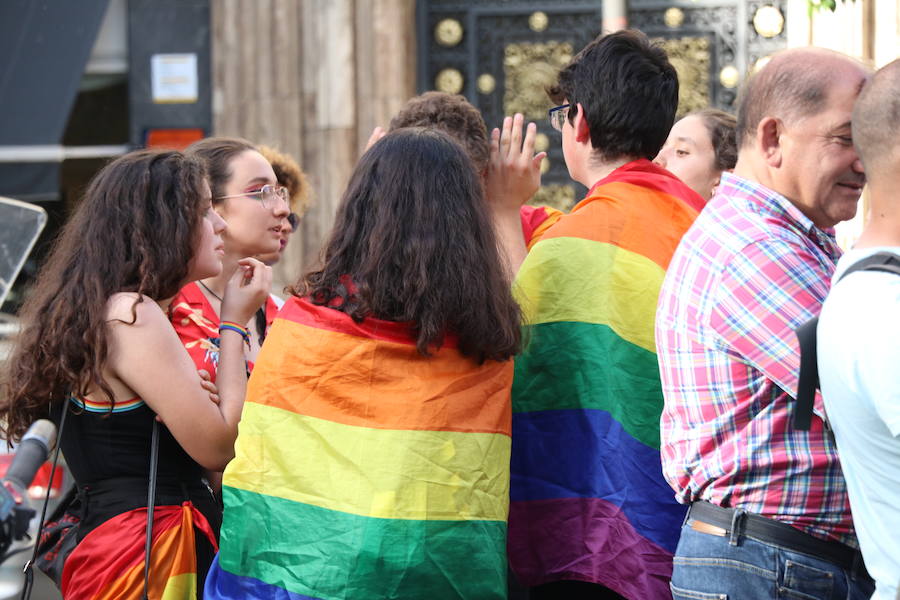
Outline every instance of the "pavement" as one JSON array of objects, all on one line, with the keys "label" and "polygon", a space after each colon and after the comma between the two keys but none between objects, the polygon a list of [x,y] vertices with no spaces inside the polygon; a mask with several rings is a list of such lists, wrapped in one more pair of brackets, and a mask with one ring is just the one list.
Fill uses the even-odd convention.
[{"label": "pavement", "polygon": [[32,593],[31,600],[62,600],[62,597],[59,591],[53,582],[41,572],[38,571],[35,576],[35,581]]},{"label": "pavement", "polygon": [[[19,600],[24,582],[24,575],[21,568],[24,560],[31,556],[20,559],[25,554],[18,554],[10,559],[0,567],[0,600]],[[52,581],[38,569],[34,569],[34,585],[32,589],[31,600],[62,600],[62,596]]]}]

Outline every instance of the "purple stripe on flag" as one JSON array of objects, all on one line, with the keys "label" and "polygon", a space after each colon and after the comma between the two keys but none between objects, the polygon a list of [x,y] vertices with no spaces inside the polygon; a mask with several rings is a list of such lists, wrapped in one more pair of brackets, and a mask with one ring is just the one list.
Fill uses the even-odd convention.
[{"label": "purple stripe on flag", "polygon": [[601,498],[614,505],[621,518],[629,521],[639,535],[671,552],[676,549],[686,508],[675,501],[673,492],[663,477],[659,451],[636,440],[605,410],[549,410],[513,414],[513,423],[510,495],[512,502],[581,497],[586,498]]},{"label": "purple stripe on flag", "polygon": [[512,568],[521,583],[528,586],[562,580],[578,580],[601,584],[628,598],[637,599],[664,598],[670,596],[669,583],[672,573],[672,554],[637,533],[619,507],[609,502],[594,498],[566,498],[512,503],[510,508],[508,552]]}]

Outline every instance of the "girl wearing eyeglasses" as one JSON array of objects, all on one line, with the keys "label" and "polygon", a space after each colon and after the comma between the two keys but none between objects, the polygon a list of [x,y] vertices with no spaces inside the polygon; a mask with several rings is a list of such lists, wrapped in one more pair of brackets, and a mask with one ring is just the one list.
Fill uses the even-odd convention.
[{"label": "girl wearing eyeglasses", "polygon": [[[239,138],[213,137],[194,143],[186,150],[186,154],[200,158],[206,165],[209,175],[213,210],[228,224],[223,236],[224,243],[223,268],[221,274],[186,285],[172,302],[170,319],[198,369],[209,371],[215,383],[219,357],[219,332],[222,296],[227,281],[235,271],[240,260],[246,257],[257,257],[279,251],[282,243],[284,223],[290,212],[287,189],[280,185],[270,164],[251,142]],[[245,355],[248,373],[252,369],[261,345],[278,308],[271,295],[266,303],[249,322],[237,324],[247,329],[248,334],[245,338]]]}]

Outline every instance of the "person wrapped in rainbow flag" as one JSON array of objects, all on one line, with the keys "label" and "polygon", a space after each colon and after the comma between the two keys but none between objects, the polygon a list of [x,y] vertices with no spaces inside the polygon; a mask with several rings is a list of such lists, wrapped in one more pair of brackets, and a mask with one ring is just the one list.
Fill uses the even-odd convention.
[{"label": "person wrapped in rainbow flag", "polygon": [[507,586],[506,530],[509,484],[512,360],[520,345],[520,318],[479,178],[464,150],[440,131],[414,128],[396,130],[373,144],[360,160],[340,205],[321,268],[305,276],[274,322],[251,377],[234,458],[224,473],[225,510],[220,553],[206,582],[206,598],[283,598],[288,599],[385,598],[505,598]]},{"label": "person wrapped in rainbow flag", "polygon": [[661,472],[659,422],[663,401],[654,342],[654,321],[657,298],[667,265],[678,243],[703,206],[703,199],[668,171],[650,162],[663,144],[674,119],[678,98],[678,77],[664,54],[637,31],[623,31],[593,40],[561,72],[550,96],[561,105],[549,111],[552,125],[561,132],[563,151],[571,177],[591,189],[585,199],[548,228],[533,244],[518,273],[514,288],[526,321],[528,345],[516,362],[513,395],[513,437],[509,551],[511,567],[522,584],[531,587],[531,598],[627,598],[634,600],[669,597],[668,583],[684,510],[676,501]]}]

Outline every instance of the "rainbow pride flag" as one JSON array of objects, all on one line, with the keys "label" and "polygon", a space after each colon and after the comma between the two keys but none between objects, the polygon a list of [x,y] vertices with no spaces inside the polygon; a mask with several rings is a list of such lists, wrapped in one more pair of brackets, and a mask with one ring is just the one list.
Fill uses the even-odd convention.
[{"label": "rainbow pride flag", "polygon": [[207,579],[206,598],[353,599],[405,598],[433,600],[457,598],[484,600],[506,597],[507,560],[505,550],[508,512],[512,363],[488,362],[480,366],[460,355],[450,341],[426,359],[418,354],[406,325],[370,319],[358,324],[339,311],[291,297],[271,328],[251,377],[234,458],[224,473],[225,514],[221,535],[221,551]]},{"label": "rainbow pride flag", "polygon": [[[81,600],[139,600],[143,595],[147,509],[141,508],[122,513],[105,522],[86,535],[65,561],[61,587],[63,597]],[[195,539],[195,527],[216,548],[215,537],[207,520],[189,501],[180,506],[155,506],[148,588],[148,598],[164,600],[195,600],[197,596],[197,565]]]},{"label": "rainbow pride flag", "polygon": [[550,227],[557,222],[564,213],[556,209],[546,206],[541,206],[523,205],[520,209],[520,218],[527,249],[530,250]]},{"label": "rainbow pride flag", "polygon": [[685,511],[661,475],[659,421],[663,402],[654,339],[654,322],[658,295],[668,263],[679,241],[702,208],[702,199],[667,171],[641,159],[621,167],[595,185],[584,200],[543,234],[525,260],[516,279],[515,292],[525,314],[527,347],[516,361],[513,395],[513,441],[509,551],[511,566],[522,583],[531,586],[559,580],[576,580],[599,583],[633,600],[668,597],[673,557]]}]

